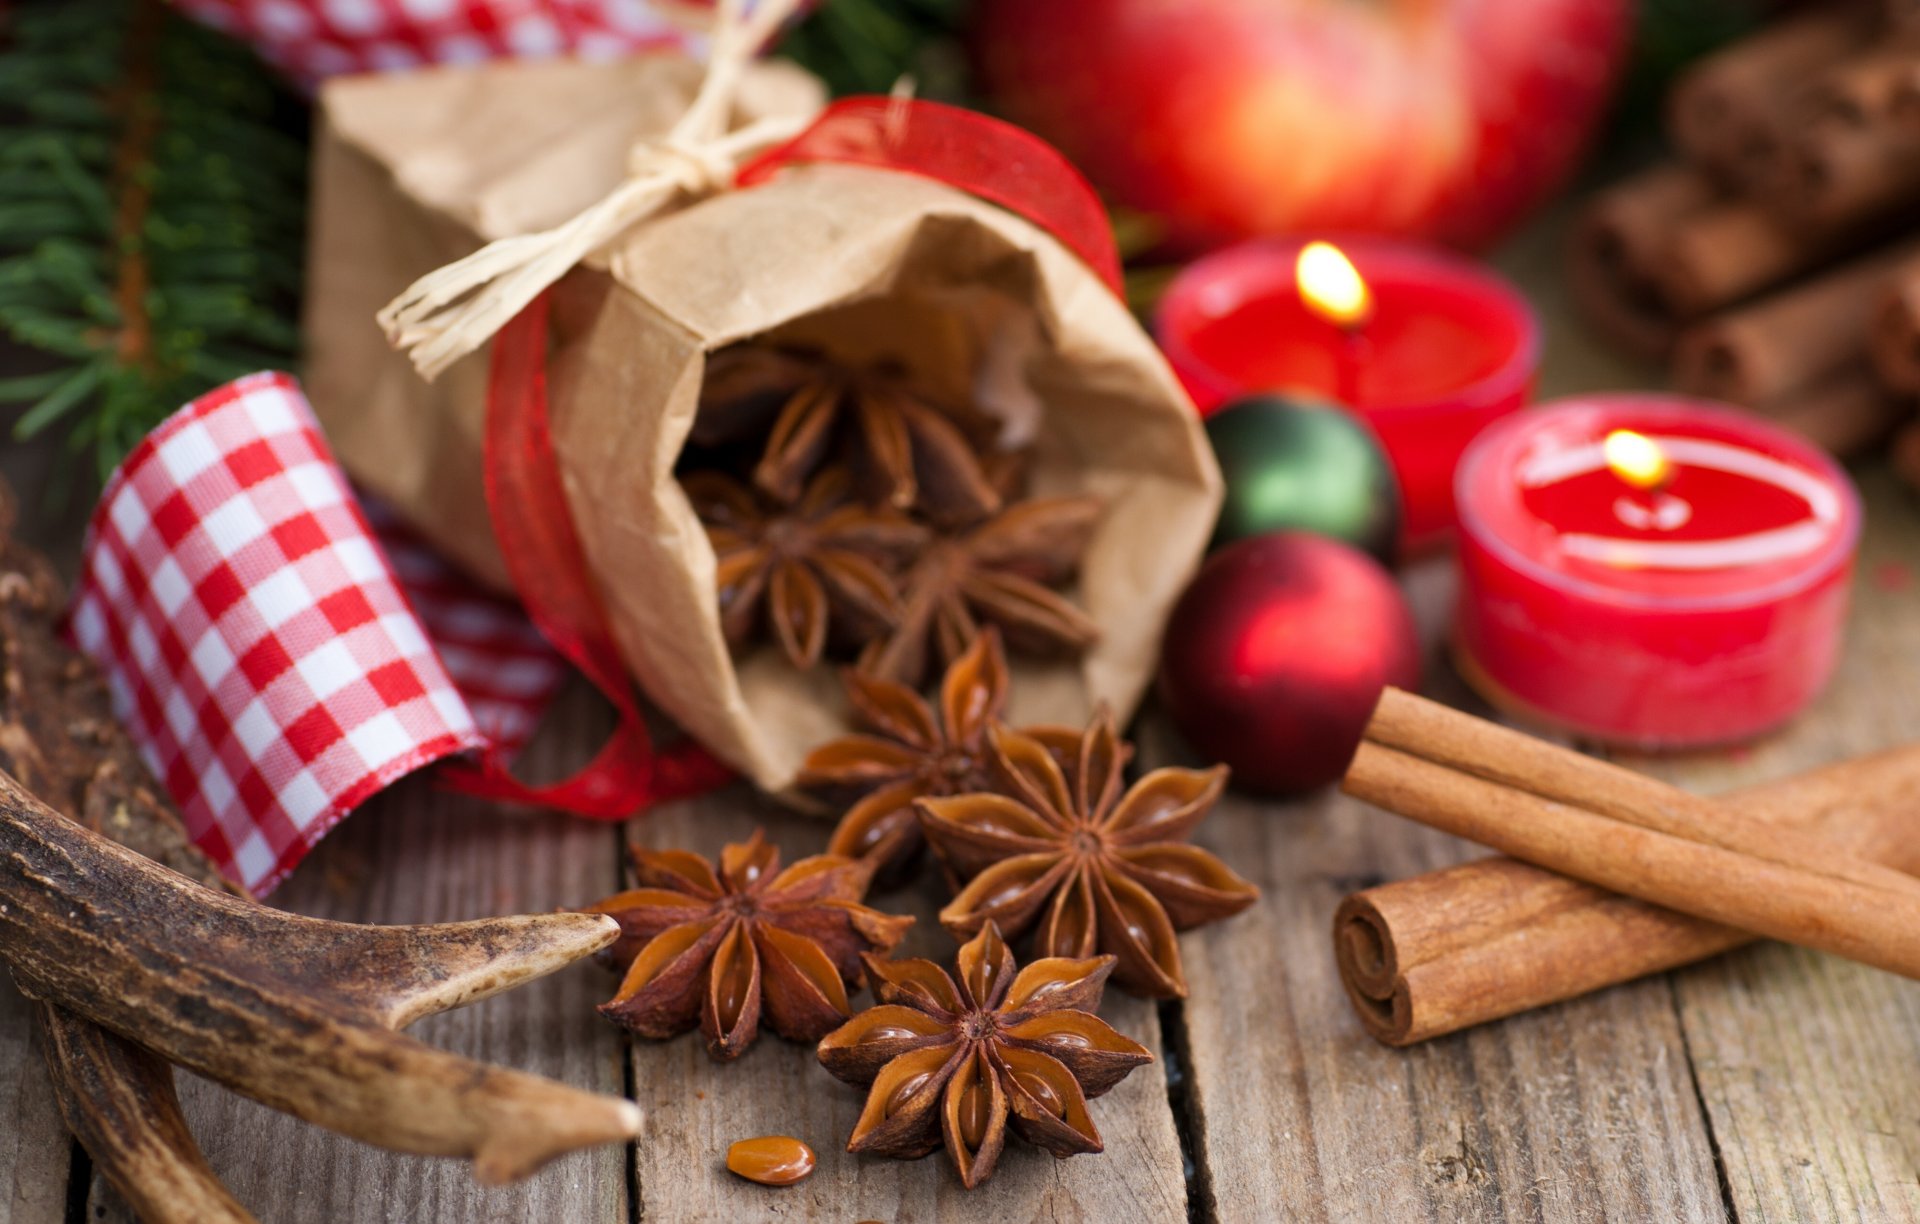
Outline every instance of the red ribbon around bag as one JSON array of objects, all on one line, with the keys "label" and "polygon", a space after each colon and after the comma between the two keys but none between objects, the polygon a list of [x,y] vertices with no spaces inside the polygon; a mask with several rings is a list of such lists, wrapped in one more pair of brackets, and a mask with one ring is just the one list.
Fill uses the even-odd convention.
[{"label": "red ribbon around bag", "polygon": [[[552,807],[590,818],[622,819],[657,802],[715,788],[731,775],[706,749],[688,739],[655,752],[637,695],[594,590],[556,465],[549,427],[546,369],[548,301],[543,294],[504,327],[494,340],[485,442],[485,484],[492,523],[517,591],[535,624],[561,654],[583,672],[618,710],[620,725],[589,763],[569,779],[535,787],[511,777],[499,752],[488,752],[477,766],[450,765],[445,775],[450,785],[468,793]],[[1081,258],[1118,295],[1121,290],[1119,261],[1104,211],[1090,185],[1062,155],[1033,134],[988,116],[934,102],[882,97],[852,97],[833,103],[801,134],[753,159],[736,173],[736,187],[750,188],[795,165],[827,162],[865,166],[922,175],[992,202],[1036,224]]]}]

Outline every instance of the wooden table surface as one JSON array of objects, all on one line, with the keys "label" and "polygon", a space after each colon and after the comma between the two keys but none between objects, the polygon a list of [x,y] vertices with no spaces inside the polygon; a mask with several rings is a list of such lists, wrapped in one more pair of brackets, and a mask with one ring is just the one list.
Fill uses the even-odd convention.
[{"label": "wooden table surface", "polygon": [[[1160,1007],[1111,993],[1102,1015],[1160,1056],[1092,1108],[1107,1153],[1060,1162],[1011,1142],[994,1179],[968,1194],[939,1156],[907,1164],[844,1154],[862,1094],[826,1076],[807,1049],[767,1037],[735,1065],[710,1064],[697,1038],[632,1044],[594,1013],[614,979],[588,964],[417,1027],[419,1037],[457,1052],[639,1099],[650,1121],[639,1145],[575,1154],[515,1188],[477,1189],[463,1163],[386,1154],[307,1126],[182,1073],[185,1108],[214,1168],[262,1221],[657,1221],[790,1219],[922,1221],[1435,1220],[1920,1219],[1920,985],[1826,956],[1764,943],[1708,963],[1401,1051],[1374,1044],[1351,1015],[1330,954],[1329,917],[1344,892],[1471,857],[1476,849],[1332,794],[1287,804],[1232,797],[1197,837],[1265,890],[1255,910],[1183,938],[1193,997]],[[585,903],[617,889],[623,840],[713,850],[762,823],[791,856],[821,848],[825,826],[784,814],[741,789],[663,809],[626,829],[495,811],[414,782],[381,797],[333,833],[272,900],[295,911],[357,922],[431,922]],[[1845,663],[1834,688],[1789,730],[1737,753],[1636,763],[1690,787],[1712,792],[1920,737],[1920,512],[1871,464],[1860,473],[1871,510]],[[0,1224],[110,1223],[130,1217],[60,1128],[22,1000],[0,974],[0,1119]],[[820,1171],[797,1188],[770,1192],[727,1176],[720,1166],[730,1140],[765,1133],[797,1134],[820,1152]],[[1551,324],[1544,394],[1646,383],[1645,372],[1619,366],[1558,322]],[[1540,226],[1502,257],[1557,321],[1556,226]],[[537,748],[552,769],[597,741],[606,721],[592,701],[572,695]],[[1441,562],[1404,575],[1424,625],[1438,638],[1452,581]],[[948,957],[952,945],[931,921],[938,896],[883,897],[922,919],[908,950]],[[1176,751],[1151,712],[1138,730],[1150,760]],[[1459,683],[1435,654],[1428,691],[1460,698]]]}]

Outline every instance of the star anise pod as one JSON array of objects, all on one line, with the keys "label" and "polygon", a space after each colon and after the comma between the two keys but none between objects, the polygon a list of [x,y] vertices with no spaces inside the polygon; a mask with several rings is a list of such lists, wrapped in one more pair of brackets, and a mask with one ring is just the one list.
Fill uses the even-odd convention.
[{"label": "star anise pod", "polygon": [[699,1025],[715,1060],[735,1059],[755,1038],[762,1018],[775,1033],[793,1040],[815,1041],[849,1017],[847,989],[862,984],[862,955],[895,947],[913,919],[885,914],[860,904],[872,872],[868,863],[829,854],[805,858],[780,871],[778,851],[757,830],[748,842],[724,847],[716,871],[705,859],[685,851],[630,850],[639,887],[599,901],[584,912],[612,914],[622,927],[610,959],[627,970],[615,998],[599,1008],[602,1014],[643,1036],[666,1039]]},{"label": "star anise pod", "polygon": [[1118,957],[1115,983],[1135,993],[1155,997],[1185,997],[1186,987],[1175,932],[1227,917],[1254,903],[1259,891],[1210,853],[1185,842],[1224,789],[1227,771],[1163,768],[1150,772],[1129,789],[1124,784],[1125,750],[1104,707],[1080,738],[1076,767],[1066,771],[1042,740],[997,725],[989,731],[1000,792],[917,800],[926,838],[957,878],[969,881],[940,913],[941,923],[959,939],[995,922],[1011,936],[1037,926],[1035,950],[1042,955],[1085,957],[1099,951]]},{"label": "star anise pod", "polygon": [[901,582],[904,606],[896,627],[863,650],[858,666],[865,671],[915,687],[923,683],[936,655],[942,664],[951,664],[974,642],[982,620],[998,625],[1010,650],[1045,656],[1076,656],[1099,639],[1098,625],[1071,601],[1051,588],[1074,577],[1104,506],[1100,498],[1082,496],[1036,498],[1017,503],[981,525],[928,545]]},{"label": "star anise pod", "polygon": [[864,641],[896,624],[904,611],[891,570],[919,550],[927,531],[899,514],[850,501],[846,473],[829,468],[809,484],[799,502],[787,510],[769,510],[750,490],[720,473],[702,470],[683,475],[681,483],[707,531],[716,559],[716,582],[723,630],[730,645],[738,648],[750,639],[764,618],[790,661],[802,669],[816,665],[827,647],[830,626],[843,641]]},{"label": "star anise pod", "polygon": [[967,1189],[990,1177],[1003,1147],[1009,1122],[1017,1135],[1060,1158],[1104,1149],[1086,1106],[1153,1055],[1094,1016],[1113,957],[1041,959],[1020,970],[996,928],[990,922],[957,953],[958,981],[930,961],[866,958],[878,1003],[821,1040],[817,1055],[830,1072],[843,1081],[872,1087],[847,1149],[906,1159],[923,1157],[944,1143]]},{"label": "star anise pod", "polygon": [[777,404],[753,478],[759,489],[785,503],[797,499],[807,478],[824,463],[838,436],[850,440],[855,464],[875,498],[903,511],[913,506],[938,522],[971,523],[998,510],[1001,497],[982,465],[980,453],[997,429],[982,413],[937,405],[914,390],[900,371],[884,364],[857,371],[821,357],[750,343],[720,351],[709,361],[695,436],[708,442],[761,431],[770,407]]},{"label": "star anise pod", "polygon": [[797,778],[797,786],[847,806],[829,842],[829,853],[873,859],[882,885],[898,882],[909,873],[924,845],[913,800],[983,790],[992,784],[985,730],[1003,712],[1009,690],[1006,663],[997,632],[988,629],[948,669],[941,687],[939,711],[907,686],[850,669],[843,676],[856,724],[864,730],[823,744],[808,755]]}]

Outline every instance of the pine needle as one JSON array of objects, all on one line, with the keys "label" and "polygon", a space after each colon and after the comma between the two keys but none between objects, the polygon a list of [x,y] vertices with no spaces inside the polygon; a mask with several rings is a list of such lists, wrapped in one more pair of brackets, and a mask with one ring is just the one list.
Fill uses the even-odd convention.
[{"label": "pine needle", "polygon": [[23,438],[60,425],[102,478],[149,429],[176,408],[238,373],[290,365],[294,355],[306,191],[303,113],[249,50],[174,13],[163,0],[70,0],[14,7],[0,60],[0,333],[52,359],[53,369],[0,382],[0,403],[20,406],[13,432]]}]

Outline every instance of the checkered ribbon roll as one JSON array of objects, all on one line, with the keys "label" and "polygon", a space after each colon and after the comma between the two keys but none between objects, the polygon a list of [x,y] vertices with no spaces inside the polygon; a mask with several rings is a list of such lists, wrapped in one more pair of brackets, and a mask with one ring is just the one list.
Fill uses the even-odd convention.
[{"label": "checkered ribbon roll", "polygon": [[393,560],[382,550],[293,379],[271,372],[240,379],[184,407],[147,437],[111,478],[90,524],[71,616],[73,636],[104,670],[118,711],[181,810],[193,837],[225,871],[258,895],[270,890],[340,818],[395,779],[451,754],[523,740],[561,679],[562,668],[513,603],[479,593],[395,525]]},{"label": "checkered ribbon roll", "polygon": [[617,59],[643,50],[682,47],[688,42],[686,29],[670,19],[669,10],[696,11],[700,6],[687,0],[516,0],[176,0],[181,10],[199,21],[250,43],[266,60],[309,88],[325,77],[344,74],[394,71],[439,64],[464,64],[504,58],[527,59],[568,55],[588,59]]}]

